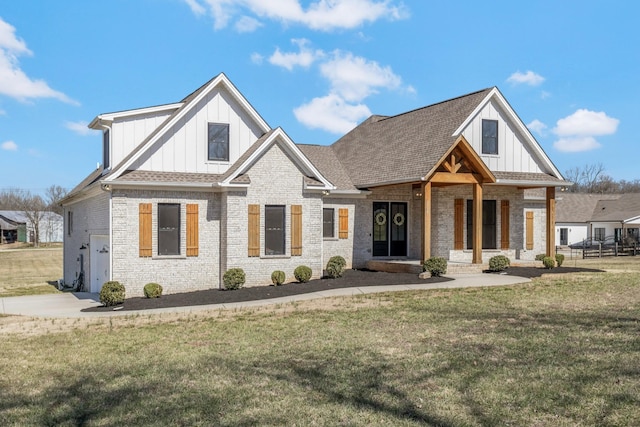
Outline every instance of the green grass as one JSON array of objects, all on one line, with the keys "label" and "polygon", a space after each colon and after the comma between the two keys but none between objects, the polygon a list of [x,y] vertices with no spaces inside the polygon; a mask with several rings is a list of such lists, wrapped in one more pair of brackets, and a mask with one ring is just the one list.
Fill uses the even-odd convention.
[{"label": "green grass", "polygon": [[0,297],[45,294],[59,292],[55,285],[56,281],[62,277],[62,247],[51,249],[34,249],[28,248],[11,251],[0,251]]},{"label": "green grass", "polygon": [[69,332],[30,336],[26,333],[3,336],[0,348],[0,424],[5,425],[337,425],[542,426],[640,426],[640,272],[563,275],[540,278],[531,284],[512,287],[375,294],[329,302],[298,303],[293,309],[251,312],[239,310],[227,315],[216,312],[207,317],[183,316],[169,322],[154,316],[158,324],[141,323],[138,317],[106,321],[102,326],[79,327]]}]

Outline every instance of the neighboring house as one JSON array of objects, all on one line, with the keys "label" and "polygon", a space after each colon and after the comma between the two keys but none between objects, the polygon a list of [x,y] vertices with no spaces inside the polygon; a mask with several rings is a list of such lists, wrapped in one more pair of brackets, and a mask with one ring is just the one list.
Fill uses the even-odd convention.
[{"label": "neighboring house", "polygon": [[[514,259],[533,259],[537,252],[554,253],[555,187],[568,184],[496,87],[491,88],[394,116],[372,116],[330,146],[296,145],[281,128],[271,128],[224,74],[220,74],[178,103],[98,115],[88,126],[103,130],[103,166],[88,176],[63,201],[65,222],[64,277],[69,284],[83,271],[91,291],[97,292],[107,279],[123,282],[129,295],[139,295],[147,282],[160,282],[167,293],[220,287],[225,270],[236,266],[245,269],[248,286],[269,284],[272,271],[284,270],[290,280],[297,265],[308,265],[316,278],[332,255],[343,255],[349,267],[365,267],[370,260],[409,259],[419,260],[438,255],[453,261],[480,263],[498,253]],[[524,188],[544,188],[544,205],[529,208],[524,196]]]},{"label": "neighboring house", "polygon": [[[0,243],[21,242],[33,243],[35,239],[35,229],[34,225],[23,211],[0,210]],[[39,230],[39,242],[44,243],[63,242],[63,220],[62,216],[53,212],[47,211],[40,213]]]},{"label": "neighboring house", "polygon": [[621,243],[625,238],[638,243],[640,236],[640,194],[635,193],[629,194],[576,194],[563,194],[557,201],[556,236],[558,243],[563,246],[575,244],[587,239],[604,242],[608,241]]}]

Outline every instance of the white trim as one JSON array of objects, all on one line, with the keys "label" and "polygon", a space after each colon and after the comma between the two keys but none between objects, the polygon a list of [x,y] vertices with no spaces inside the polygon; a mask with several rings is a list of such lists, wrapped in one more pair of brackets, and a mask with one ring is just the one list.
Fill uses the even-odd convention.
[{"label": "white trim", "polygon": [[540,181],[518,180],[513,180],[499,179],[494,183],[487,183],[484,185],[505,185],[509,186],[532,187],[563,187],[571,185],[571,183],[562,182],[554,181]]},{"label": "white trim", "polygon": [[175,103],[143,108],[138,109],[126,110],[117,112],[100,114],[93,119],[88,126],[89,128],[96,129],[100,129],[101,126],[105,126],[105,123],[110,123],[119,118],[154,113],[178,109],[185,104],[181,102],[179,103]]},{"label": "white trim", "polygon": [[270,130],[268,125],[257,112],[233,85],[222,72],[208,84],[197,96],[190,100],[189,104],[184,104],[173,116],[162,124],[160,126],[153,136],[146,141],[145,145],[125,162],[118,167],[111,176],[106,178],[105,181],[112,181],[118,177],[121,173],[129,168],[134,163],[175,125],[193,108],[217,86],[223,85],[227,91],[231,94],[244,110],[256,123],[264,133]]},{"label": "white trim", "polygon": [[534,150],[537,156],[558,179],[564,179],[562,175],[547,155],[526,126],[518,116],[510,105],[498,89],[497,87],[494,87],[478,105],[472,112],[452,134],[453,138],[459,136],[475,118],[484,107],[489,103],[491,99],[495,99],[500,106],[506,113],[508,117],[521,133],[530,147]]}]

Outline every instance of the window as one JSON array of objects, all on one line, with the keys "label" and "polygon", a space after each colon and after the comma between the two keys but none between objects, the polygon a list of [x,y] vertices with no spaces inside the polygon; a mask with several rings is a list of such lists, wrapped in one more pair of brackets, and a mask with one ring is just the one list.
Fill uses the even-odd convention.
[{"label": "window", "polygon": [[335,217],[335,212],[333,208],[323,208],[323,238],[335,238],[334,227]]},{"label": "window", "polygon": [[158,204],[158,255],[180,255],[180,204]]},{"label": "window", "polygon": [[[497,229],[496,200],[482,200],[482,249],[497,249],[497,240],[496,235]],[[467,200],[467,249],[473,249],[473,200]]]},{"label": "window", "polygon": [[265,208],[265,255],[285,255],[285,206],[270,206],[268,204]]},{"label": "window", "polygon": [[103,133],[103,169],[109,169],[110,167],[110,133],[109,129],[105,129]]},{"label": "window", "polygon": [[560,228],[560,245],[562,245],[564,246],[568,245],[568,228]]},{"label": "window", "polygon": [[72,211],[68,211],[67,214],[67,232],[70,237],[73,231],[73,213]]},{"label": "window", "polygon": [[594,234],[593,236],[594,240],[599,241],[604,241],[605,239],[605,228],[594,228],[593,230]]},{"label": "window", "polygon": [[482,120],[482,154],[498,154],[498,120]]},{"label": "window", "polygon": [[227,124],[208,123],[208,160],[213,161],[229,161],[229,125]]}]

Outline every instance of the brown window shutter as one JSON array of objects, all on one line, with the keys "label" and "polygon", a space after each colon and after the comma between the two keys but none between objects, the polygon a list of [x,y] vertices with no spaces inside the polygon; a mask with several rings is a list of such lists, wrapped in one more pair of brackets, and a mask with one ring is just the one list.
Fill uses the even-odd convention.
[{"label": "brown window shutter", "polygon": [[260,205],[254,204],[248,205],[248,257],[256,257],[260,256]]},{"label": "brown window shutter", "polygon": [[291,256],[302,256],[302,205],[291,205]]},{"label": "brown window shutter", "polygon": [[339,208],[339,239],[348,239],[349,221],[348,208]]},{"label": "brown window shutter", "polygon": [[464,250],[464,199],[455,199],[454,202],[454,250]]},{"label": "brown window shutter", "polygon": [[152,257],[152,203],[139,203],[139,257]]},{"label": "brown window shutter", "polygon": [[198,204],[187,204],[186,207],[187,218],[186,219],[186,231],[187,235],[186,237],[187,253],[186,251],[187,256],[199,256],[199,231]]},{"label": "brown window shutter", "polygon": [[534,247],[533,235],[534,223],[534,214],[531,210],[526,213],[526,249],[531,251]]},{"label": "brown window shutter", "polygon": [[505,250],[509,249],[510,244],[509,242],[510,218],[509,220],[510,213],[509,204],[509,200],[502,200],[501,203],[501,249]]}]

